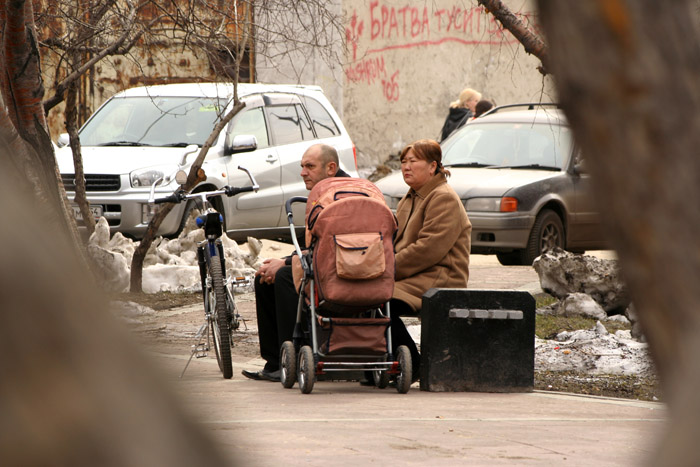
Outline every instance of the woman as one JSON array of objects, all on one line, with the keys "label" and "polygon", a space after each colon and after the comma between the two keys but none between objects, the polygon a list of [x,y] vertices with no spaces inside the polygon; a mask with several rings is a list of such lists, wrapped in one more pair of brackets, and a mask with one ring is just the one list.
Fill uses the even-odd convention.
[{"label": "woman", "polygon": [[480,93],[470,88],[466,88],[459,94],[459,99],[451,103],[448,115],[441,130],[441,137],[440,141],[444,141],[450,134],[463,125],[475,114],[476,108],[476,104],[480,101],[482,97]]},{"label": "woman", "polygon": [[398,229],[395,241],[396,279],[394,294],[391,301],[392,329],[392,340],[394,355],[399,345],[407,345],[411,351],[415,381],[419,376],[420,355],[414,342],[403,323],[398,317],[405,314],[414,314],[421,310],[422,296],[427,290],[434,287],[453,288],[467,288],[471,225],[461,200],[446,181],[450,173],[442,165],[441,146],[434,140],[419,140],[403,148],[400,158],[403,177],[410,189],[397,206]]}]

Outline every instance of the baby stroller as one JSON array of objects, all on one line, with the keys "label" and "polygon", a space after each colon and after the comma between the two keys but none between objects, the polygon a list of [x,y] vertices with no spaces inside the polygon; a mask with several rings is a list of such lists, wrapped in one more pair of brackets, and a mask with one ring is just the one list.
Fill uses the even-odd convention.
[{"label": "baby stroller", "polygon": [[[396,356],[392,354],[389,301],[392,297],[394,285],[394,261],[393,240],[397,227],[396,219],[384,201],[383,195],[374,184],[364,179],[337,177],[321,180],[311,191],[308,198],[294,197],[286,202],[286,211],[296,251],[292,265],[299,298],[293,341],[285,341],[280,349],[281,381],[284,388],[292,388],[297,379],[302,393],[311,393],[317,376],[333,372],[371,372],[378,387],[385,388],[394,375],[398,393],[408,393],[412,380],[412,364],[409,349],[400,345]],[[291,206],[296,202],[306,202],[306,253],[302,252],[296,237]]]}]

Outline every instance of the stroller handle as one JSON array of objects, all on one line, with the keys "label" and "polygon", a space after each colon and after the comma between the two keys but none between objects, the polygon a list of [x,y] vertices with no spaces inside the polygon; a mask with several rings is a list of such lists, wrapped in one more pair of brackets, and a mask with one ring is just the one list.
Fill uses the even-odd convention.
[{"label": "stroller handle", "polygon": [[290,198],[286,201],[285,206],[285,211],[287,215],[289,223],[290,221],[290,224],[293,220],[292,204],[294,203],[301,202],[306,203],[307,201],[307,197],[296,196],[291,198]]},{"label": "stroller handle", "polygon": [[296,253],[301,261],[303,254],[301,248],[297,239],[293,219],[292,204],[299,202],[307,203],[307,197],[295,196],[287,200],[285,204],[285,208],[287,215],[292,240],[295,247]]}]

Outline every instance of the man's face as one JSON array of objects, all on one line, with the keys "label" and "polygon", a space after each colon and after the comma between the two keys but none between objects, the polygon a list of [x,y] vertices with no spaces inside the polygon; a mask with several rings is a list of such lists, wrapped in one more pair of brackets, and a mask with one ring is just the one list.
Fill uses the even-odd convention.
[{"label": "man's face", "polygon": [[330,169],[331,164],[323,165],[321,161],[321,156],[320,151],[312,148],[303,155],[301,162],[301,174],[307,190],[311,190],[318,182],[333,175]]}]

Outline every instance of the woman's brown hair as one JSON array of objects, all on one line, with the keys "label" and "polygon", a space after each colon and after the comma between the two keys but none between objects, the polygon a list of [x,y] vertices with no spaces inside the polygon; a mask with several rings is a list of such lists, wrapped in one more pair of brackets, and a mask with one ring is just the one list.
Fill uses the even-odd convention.
[{"label": "woman's brown hair", "polygon": [[412,149],[417,158],[426,161],[430,163],[434,161],[437,163],[436,173],[434,174],[441,173],[448,177],[450,176],[450,172],[442,166],[442,153],[440,145],[435,140],[425,139],[420,139],[406,146],[401,152],[400,157],[400,161],[402,161],[408,152]]}]

